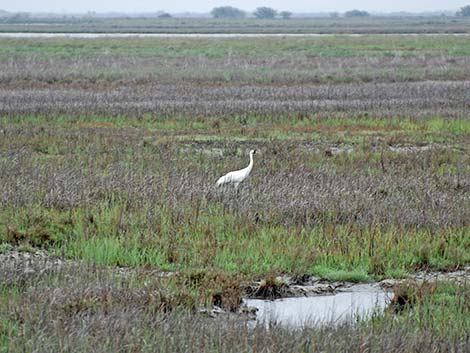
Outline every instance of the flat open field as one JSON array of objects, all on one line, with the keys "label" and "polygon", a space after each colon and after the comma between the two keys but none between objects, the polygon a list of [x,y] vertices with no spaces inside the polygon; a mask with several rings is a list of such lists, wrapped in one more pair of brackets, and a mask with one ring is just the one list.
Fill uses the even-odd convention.
[{"label": "flat open field", "polygon": [[34,18],[17,17],[0,19],[0,32],[27,32],[68,33],[186,33],[190,34],[231,33],[245,33],[266,34],[279,33],[302,34],[339,34],[343,33],[358,34],[370,34],[425,33],[470,33],[470,19],[465,17],[447,17],[443,16],[427,17],[374,17],[364,18],[308,18],[276,19],[241,19],[181,18],[160,19],[154,18],[98,18],[94,17]]},{"label": "flat open field", "polygon": [[[196,312],[201,305],[211,305],[216,298],[226,310],[236,310],[245,285],[256,279],[272,279],[279,274],[313,275],[332,281],[368,281],[402,277],[417,271],[450,271],[470,265],[470,40],[459,36],[367,36],[358,37],[280,38],[0,39],[0,255],[4,254],[0,274],[0,352],[73,351],[211,351],[364,351],[469,351],[470,303],[468,287],[449,283],[416,285],[404,289],[411,303],[398,313],[392,310],[356,325],[290,331],[281,327],[251,329],[237,320],[210,319]],[[215,180],[226,172],[247,166],[249,149],[257,149],[251,177],[236,189],[215,187]],[[4,265],[18,249],[47,254],[27,270]],[[50,269],[45,265],[56,256],[64,264]]]}]

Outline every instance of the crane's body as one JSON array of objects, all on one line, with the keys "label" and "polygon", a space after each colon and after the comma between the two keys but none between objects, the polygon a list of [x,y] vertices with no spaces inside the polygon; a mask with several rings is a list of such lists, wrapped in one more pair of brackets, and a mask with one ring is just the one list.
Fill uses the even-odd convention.
[{"label": "crane's body", "polygon": [[249,155],[250,157],[250,161],[248,166],[247,167],[240,170],[230,172],[221,177],[217,180],[217,186],[220,186],[226,184],[232,184],[236,187],[248,177],[253,167],[253,156],[256,152],[255,150],[251,150]]}]

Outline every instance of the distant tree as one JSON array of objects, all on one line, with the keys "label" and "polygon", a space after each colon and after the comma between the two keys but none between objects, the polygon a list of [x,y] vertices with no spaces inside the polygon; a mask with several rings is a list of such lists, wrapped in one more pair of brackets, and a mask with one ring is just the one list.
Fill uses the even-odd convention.
[{"label": "distant tree", "polygon": [[459,12],[456,13],[457,16],[461,16],[468,17],[470,16],[470,5],[468,5],[463,7],[462,7]]},{"label": "distant tree", "polygon": [[363,11],[355,9],[354,10],[348,11],[344,14],[346,18],[347,17],[367,17],[371,15],[366,11]]},{"label": "distant tree", "polygon": [[329,14],[331,18],[338,18],[339,17],[339,13],[337,12],[333,12]]},{"label": "distant tree", "polygon": [[4,10],[0,9],[0,17],[8,17],[12,15],[8,12]]},{"label": "distant tree", "polygon": [[217,7],[212,9],[211,14],[214,18],[244,18],[246,14],[244,11],[230,6],[224,6],[222,7]]},{"label": "distant tree", "polygon": [[277,11],[269,7],[258,7],[253,13],[254,16],[259,19],[270,19],[274,18],[277,14]]},{"label": "distant tree", "polygon": [[16,12],[11,18],[12,21],[21,21],[28,20],[30,17],[30,13],[26,12]]},{"label": "distant tree", "polygon": [[288,11],[282,11],[278,14],[284,19],[288,19],[291,18],[292,14],[292,12]]},{"label": "distant tree", "polygon": [[156,17],[163,19],[168,18],[172,18],[172,15],[168,13],[164,12],[160,14]]}]

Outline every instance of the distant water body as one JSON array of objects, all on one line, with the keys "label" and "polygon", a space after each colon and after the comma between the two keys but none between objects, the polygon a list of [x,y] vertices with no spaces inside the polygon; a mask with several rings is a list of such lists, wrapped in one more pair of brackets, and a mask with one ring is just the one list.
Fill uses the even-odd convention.
[{"label": "distant water body", "polygon": [[367,33],[369,34],[357,34],[325,33],[321,34],[317,33],[307,33],[303,34],[297,33],[57,33],[45,32],[41,33],[27,32],[4,32],[0,34],[0,38],[86,38],[130,38],[128,37],[151,38],[245,38],[268,37],[321,37],[342,36],[357,37],[374,35],[375,36],[416,36],[420,35],[433,36],[470,36],[470,33],[401,33],[379,34]]}]

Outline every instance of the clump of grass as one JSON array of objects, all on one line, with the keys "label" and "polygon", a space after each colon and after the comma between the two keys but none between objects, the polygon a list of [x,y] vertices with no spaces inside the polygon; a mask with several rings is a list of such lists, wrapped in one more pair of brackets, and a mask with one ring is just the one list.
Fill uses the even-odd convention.
[{"label": "clump of grass", "polygon": [[436,283],[425,282],[419,283],[416,281],[406,281],[397,285],[393,289],[393,297],[390,305],[390,309],[398,313],[407,310],[411,310],[415,306],[422,302],[428,297],[432,295],[436,290]]},{"label": "clump of grass", "polygon": [[266,279],[262,280],[258,288],[256,288],[250,293],[247,295],[251,298],[267,299],[272,300],[279,298],[284,297],[288,286],[285,282],[279,279],[273,275],[269,275]]},{"label": "clump of grass", "polygon": [[459,284],[448,281],[440,282],[426,282],[406,281],[395,288],[394,297],[390,306],[389,311],[394,318],[396,325],[404,325],[409,327],[418,332],[426,331],[431,333],[437,337],[446,337],[446,339],[452,339],[452,337],[466,337],[470,323],[469,317],[470,307],[468,304],[468,283],[463,283]]},{"label": "clump of grass", "polygon": [[199,294],[199,298],[204,298],[206,304],[216,306],[232,312],[236,311],[241,304],[243,291],[243,284],[247,279],[240,275],[228,275],[221,271],[211,271],[205,270],[195,271],[193,270],[183,274],[181,279],[184,283],[184,286],[196,290]]}]

